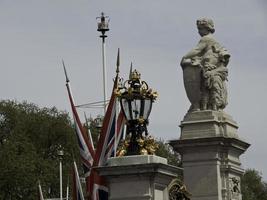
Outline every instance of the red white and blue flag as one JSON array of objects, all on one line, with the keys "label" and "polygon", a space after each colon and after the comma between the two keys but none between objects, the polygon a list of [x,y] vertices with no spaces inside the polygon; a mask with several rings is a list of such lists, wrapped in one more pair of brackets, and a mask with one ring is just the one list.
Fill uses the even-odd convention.
[{"label": "red white and blue flag", "polygon": [[111,155],[114,150],[115,135],[116,127],[116,111],[117,107],[116,102],[116,98],[114,94],[112,94],[103,122],[103,124],[98,142],[94,160],[94,166],[100,166],[104,165],[107,160]]},{"label": "red white and blue flag", "polygon": [[[103,123],[101,131],[96,150],[93,165],[95,167],[102,166],[105,164],[107,160],[114,150],[115,135],[116,127],[116,109],[117,111],[116,98],[116,97],[114,93],[112,90],[112,93],[106,113],[104,117]],[[90,177],[90,188],[89,188],[92,200],[107,200],[108,198],[108,189],[106,185],[105,181],[103,177],[99,176],[97,172],[93,170]],[[113,91],[114,89],[116,88],[117,82],[117,76],[114,83]]]},{"label": "red white and blue flag", "polygon": [[117,133],[116,135],[112,133],[111,134],[113,135],[109,141],[109,142],[106,149],[104,160],[104,163],[108,158],[112,157],[114,157],[116,156],[116,152],[119,142],[122,138],[123,136],[124,126],[126,122],[124,115],[122,111],[120,111],[117,118],[115,126],[115,131],[113,131]]},{"label": "red white and blue flag", "polygon": [[117,105],[117,100],[116,96],[114,92],[117,87],[118,81],[119,54],[118,51],[117,66],[117,75],[115,79],[112,93],[107,110],[105,114],[101,131],[97,146],[95,150],[91,140],[87,137],[86,131],[82,125],[77,112],[75,106],[70,87],[69,80],[67,76],[66,70],[63,62],[64,69],[66,77],[66,84],[70,101],[73,114],[74,121],[76,133],[78,140],[82,162],[85,170],[86,176],[87,194],[90,200],[108,200],[108,189],[104,178],[98,175],[98,174],[92,167],[97,167],[102,166],[107,163],[108,158],[115,156],[116,152],[119,142],[123,135],[124,127],[126,121],[122,111],[118,112]]},{"label": "red white and blue flag", "polygon": [[[114,94],[113,94],[110,101],[106,114],[104,118],[103,125],[97,147],[94,162],[94,166],[101,166],[105,165],[109,157],[114,157],[119,141],[122,137],[123,131],[124,126],[126,121],[122,112],[122,110],[116,118],[116,98]],[[106,185],[105,179],[97,174],[97,172],[93,170],[90,177],[90,188],[91,186],[90,192],[92,196],[91,199],[94,200],[108,200],[108,189]],[[115,136],[115,132],[117,133]]]},{"label": "red white and blue flag", "polygon": [[66,71],[65,66],[63,61],[63,64],[66,77],[66,85],[70,102],[73,115],[75,129],[80,153],[81,159],[83,166],[84,172],[87,178],[90,174],[90,171],[93,164],[94,150],[92,145],[81,122],[77,111],[75,107],[74,100],[72,94],[70,85],[68,77]]},{"label": "red white and blue flag", "polygon": [[[123,129],[126,121],[122,112],[120,112],[116,121],[117,121],[117,127],[115,127],[117,133],[115,137],[114,122],[113,120],[109,120],[111,124],[111,128],[107,129],[109,131],[106,136],[108,142],[106,143],[109,145],[104,145],[100,147],[101,149],[102,147],[103,151],[99,151],[99,156],[102,156],[102,158],[100,157],[98,165],[94,165],[97,166],[101,166],[105,164],[108,158],[116,156],[115,155],[115,153],[119,142],[122,137],[123,133]],[[90,183],[92,197],[90,198],[93,200],[108,200],[108,190],[105,179],[97,174],[97,172],[93,170],[90,177]]]},{"label": "red white and blue flag", "polygon": [[74,160],[73,171],[72,169],[73,182],[72,195],[73,193],[72,198],[74,200],[84,200],[84,197],[80,181],[79,174],[77,168],[76,162]]},{"label": "red white and blue flag", "polygon": [[[118,114],[117,110],[118,104],[116,96],[114,92],[117,87],[119,78],[118,75],[119,69],[118,71],[119,63],[119,53],[118,51],[117,64],[117,74],[114,83],[111,97],[108,106],[106,113],[104,117],[103,123],[95,154],[93,165],[95,167],[97,167],[105,165],[109,157],[115,156],[116,151],[119,141],[122,137],[123,131],[124,126],[126,121],[122,112],[122,111]],[[104,200],[108,199],[108,189],[105,182],[104,178],[98,175],[96,171],[93,170],[90,177],[90,185],[89,192],[90,190],[92,195],[91,198],[93,200]]]}]

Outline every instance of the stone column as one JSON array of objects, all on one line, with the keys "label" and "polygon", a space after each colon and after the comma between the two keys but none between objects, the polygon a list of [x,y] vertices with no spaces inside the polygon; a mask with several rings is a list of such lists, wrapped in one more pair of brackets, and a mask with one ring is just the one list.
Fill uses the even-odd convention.
[{"label": "stone column", "polygon": [[208,110],[204,111],[197,111],[189,113],[186,115],[181,123],[181,134],[180,139],[170,141],[170,144],[173,146],[174,150],[181,154],[184,171],[184,181],[188,190],[192,195],[192,200],[241,200],[242,198],[240,191],[240,179],[243,173],[243,170],[239,159],[240,155],[244,153],[249,146],[244,140],[240,139],[237,133],[238,126],[231,116],[221,111],[215,111]]},{"label": "stone column", "polygon": [[181,169],[167,164],[167,159],[156,156],[148,155],[146,156],[129,156],[113,158],[109,158],[107,166],[97,168],[97,170],[101,176],[105,176],[108,183],[109,193],[109,199],[112,200],[169,200],[167,187],[173,179],[177,177],[178,173],[182,174],[181,173]]}]

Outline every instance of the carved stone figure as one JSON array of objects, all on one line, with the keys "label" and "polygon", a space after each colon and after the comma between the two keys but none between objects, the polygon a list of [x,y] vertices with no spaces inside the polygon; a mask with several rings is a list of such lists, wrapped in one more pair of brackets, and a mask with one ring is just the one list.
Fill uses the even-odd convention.
[{"label": "carved stone figure", "polygon": [[229,62],[230,55],[224,47],[222,46],[214,39],[213,34],[215,31],[214,24],[211,19],[204,18],[197,20],[197,27],[201,38],[197,46],[190,51],[182,58],[181,62],[182,70],[183,68],[184,83],[187,95],[191,103],[189,111],[200,110],[205,110],[209,109],[216,110],[220,110],[224,109],[227,104],[227,91],[225,82],[227,79],[228,71],[227,66]]},{"label": "carved stone figure", "polygon": [[169,195],[169,200],[190,200],[191,195],[192,196],[187,190],[185,185],[177,178],[178,179],[175,179],[170,183],[168,187]]},{"label": "carved stone figure", "polygon": [[243,199],[241,197],[240,186],[240,182],[239,178],[235,177],[231,177],[230,180],[230,196],[229,194],[230,200],[239,200]]}]

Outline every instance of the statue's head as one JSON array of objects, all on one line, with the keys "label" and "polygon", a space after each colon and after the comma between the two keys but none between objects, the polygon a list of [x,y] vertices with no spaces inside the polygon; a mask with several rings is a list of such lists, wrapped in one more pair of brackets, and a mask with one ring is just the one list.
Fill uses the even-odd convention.
[{"label": "statue's head", "polygon": [[212,20],[208,18],[200,18],[202,19],[198,19],[197,22],[197,27],[199,31],[199,34],[202,36],[206,35],[210,33],[214,33],[215,31],[214,24],[213,20]]}]

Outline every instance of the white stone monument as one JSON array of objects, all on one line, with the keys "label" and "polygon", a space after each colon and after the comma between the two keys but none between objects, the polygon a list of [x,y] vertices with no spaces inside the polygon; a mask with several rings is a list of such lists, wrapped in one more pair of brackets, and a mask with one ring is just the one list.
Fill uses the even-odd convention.
[{"label": "white stone monument", "polygon": [[97,168],[99,175],[104,176],[107,181],[109,190],[109,200],[169,200],[168,186],[173,179],[176,178],[179,173],[181,174],[181,169],[167,164],[167,160],[164,158],[152,155],[138,155],[134,156],[128,156],[112,158],[109,159],[107,166]]},{"label": "white stone monument", "polygon": [[184,171],[184,182],[186,185],[188,190],[192,195],[191,200],[241,200],[240,182],[240,178],[243,174],[243,170],[240,163],[239,156],[246,151],[249,146],[249,144],[239,138],[237,134],[237,124],[230,116],[223,112],[208,110],[206,111],[195,111],[187,114],[181,124],[181,135],[179,140],[173,140],[169,143],[173,146],[174,150],[181,154]]},{"label": "white stone monument", "polygon": [[190,101],[191,105],[181,124],[181,134],[179,140],[169,141],[175,150],[181,154],[184,171],[184,181],[188,190],[192,195],[191,200],[241,200],[240,179],[243,173],[239,157],[244,153],[249,146],[249,144],[240,138],[237,133],[238,128],[237,124],[230,115],[226,114],[223,110],[227,104],[227,93],[226,82],[228,74],[228,66],[230,55],[224,47],[214,39],[213,34],[215,31],[214,24],[211,19],[204,18],[197,20],[198,31],[201,37],[197,46],[190,51],[182,58],[181,65],[183,70],[185,90]]}]

